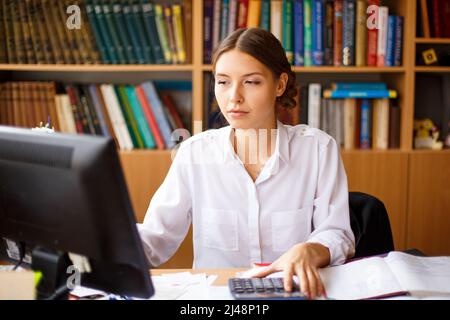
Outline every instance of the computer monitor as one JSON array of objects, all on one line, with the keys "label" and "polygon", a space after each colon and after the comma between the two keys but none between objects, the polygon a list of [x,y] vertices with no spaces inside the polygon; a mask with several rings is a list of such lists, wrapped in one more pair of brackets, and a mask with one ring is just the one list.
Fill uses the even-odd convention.
[{"label": "computer monitor", "polygon": [[40,289],[41,297],[50,297],[52,292],[64,288],[66,280],[73,275],[74,268],[68,270],[73,261],[72,254],[87,258],[89,264],[86,272],[81,275],[81,285],[116,294],[146,298],[151,296],[154,292],[150,276],[149,265],[144,253],[135,222],[135,218],[113,139],[102,137],[39,132],[27,129],[0,126],[0,260],[17,260],[22,252],[31,254],[31,261],[26,259],[29,267],[43,271],[43,283]]}]

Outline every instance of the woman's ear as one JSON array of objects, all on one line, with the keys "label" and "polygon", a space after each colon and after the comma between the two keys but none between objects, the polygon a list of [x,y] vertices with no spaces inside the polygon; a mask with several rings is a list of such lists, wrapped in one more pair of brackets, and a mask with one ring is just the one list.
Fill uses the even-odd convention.
[{"label": "woman's ear", "polygon": [[278,97],[282,96],[285,91],[287,87],[288,79],[288,74],[286,73],[282,73],[279,78],[278,80],[277,91],[277,97]]}]

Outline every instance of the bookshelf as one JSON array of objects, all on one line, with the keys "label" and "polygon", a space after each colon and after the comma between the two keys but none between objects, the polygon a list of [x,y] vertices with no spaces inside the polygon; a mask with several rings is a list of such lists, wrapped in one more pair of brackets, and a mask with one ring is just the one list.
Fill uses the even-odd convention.
[{"label": "bookshelf", "polygon": [[[403,46],[403,66],[396,67],[293,67],[299,81],[317,80],[327,82],[339,80],[348,80],[359,81],[366,80],[387,82],[388,86],[397,89],[399,96],[398,103],[401,109],[400,148],[393,150],[342,150],[342,156],[348,177],[350,191],[360,191],[375,195],[383,201],[389,213],[395,244],[397,250],[415,247],[429,254],[450,254],[450,242],[447,235],[450,230],[450,190],[448,184],[450,180],[450,154],[449,150],[439,151],[421,151],[413,149],[413,131],[415,100],[414,93],[417,73],[450,72],[450,67],[421,67],[415,65],[416,44],[450,44],[450,39],[416,38],[416,17],[419,12],[417,1],[407,0],[381,1],[396,13],[404,17]],[[0,80],[42,80],[91,82],[112,81],[120,82],[167,78],[181,78],[192,82],[192,135],[203,130],[194,124],[203,120],[204,88],[204,76],[212,70],[211,65],[203,64],[203,1],[186,0],[191,4],[192,25],[185,27],[192,34],[191,53],[191,63],[182,65],[63,65],[0,64]],[[171,151],[140,150],[138,151],[120,151],[120,156],[137,220],[142,221],[150,199],[163,180],[171,164]],[[191,232],[176,254],[164,267],[191,267],[192,247],[190,243]]]}]

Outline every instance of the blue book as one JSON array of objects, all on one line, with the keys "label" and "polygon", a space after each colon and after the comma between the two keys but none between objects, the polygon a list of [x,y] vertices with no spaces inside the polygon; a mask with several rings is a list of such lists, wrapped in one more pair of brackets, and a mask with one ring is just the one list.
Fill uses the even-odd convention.
[{"label": "blue book", "polygon": [[313,0],[312,13],[312,59],[313,65],[318,66],[322,66],[324,61],[324,0]]},{"label": "blue book", "polygon": [[294,0],[294,65],[299,66],[304,66],[304,33],[303,4],[303,0]]},{"label": "blue book", "polygon": [[170,149],[175,146],[175,141],[173,141],[171,137],[172,131],[168,120],[163,109],[164,107],[158,95],[155,87],[152,82],[149,81],[142,84],[142,88],[143,88],[148,101],[155,117],[164,140],[165,145]]},{"label": "blue book", "polygon": [[344,0],[343,5],[343,12],[342,23],[343,27],[342,38],[343,45],[342,46],[342,66],[355,66],[355,22],[356,4],[355,0]]},{"label": "blue book", "polygon": [[336,82],[331,85],[331,89],[334,90],[383,90],[387,90],[387,87],[385,83],[379,82],[354,82],[356,83],[350,82]]},{"label": "blue book", "polygon": [[396,16],[390,15],[388,18],[388,23],[387,42],[387,46],[385,60],[385,66],[390,67],[390,66],[394,66],[394,58],[395,42],[396,42],[395,38],[395,34]]},{"label": "blue book", "polygon": [[367,99],[363,99],[361,102],[361,115],[360,148],[363,149],[370,149],[371,147],[371,101]]},{"label": "blue book", "polygon": [[335,91],[329,90],[325,90],[323,94],[324,98],[338,99],[353,98],[379,99],[386,98],[394,99],[397,98],[397,92],[394,90],[336,90]]},{"label": "blue book", "polygon": [[204,3],[204,55],[203,59],[205,64],[210,63],[211,63],[212,51],[213,51],[212,44],[213,21],[214,2],[213,1],[215,0],[205,0]]},{"label": "blue book", "polygon": [[402,54],[403,34],[403,17],[401,16],[396,16],[395,33],[395,38],[394,59],[394,66],[401,66],[402,64]]},{"label": "blue book", "polygon": [[229,11],[229,0],[223,0],[222,5],[222,10],[220,30],[220,41],[222,41],[226,38],[228,29]]},{"label": "blue book", "polygon": [[103,111],[96,87],[96,85],[92,84],[91,83],[88,87],[89,93],[91,97],[95,111],[96,112],[102,135],[107,137],[111,137],[108,127]]},{"label": "blue book", "polygon": [[145,148],[151,149],[155,149],[156,145],[153,136],[151,132],[147,121],[143,112],[142,107],[139,102],[136,95],[135,88],[132,86],[126,86],[125,89],[126,94],[130,103],[131,108],[135,119],[136,119],[137,127],[142,138]]}]

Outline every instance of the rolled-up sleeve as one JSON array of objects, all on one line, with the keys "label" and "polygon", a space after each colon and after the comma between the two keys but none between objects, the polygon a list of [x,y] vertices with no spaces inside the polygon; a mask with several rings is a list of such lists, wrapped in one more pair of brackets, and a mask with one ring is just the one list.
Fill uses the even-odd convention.
[{"label": "rolled-up sleeve", "polygon": [[185,151],[182,144],[173,161],[165,179],[152,198],[148,209],[142,224],[137,224],[138,229],[148,261],[153,266],[157,266],[167,261],[176,251],[188,232],[192,217],[192,209],[190,193],[187,186],[188,185],[186,171]]},{"label": "rolled-up sleeve", "polygon": [[347,178],[339,152],[338,146],[333,138],[329,137],[328,141],[324,143],[319,143],[319,165],[317,187],[314,201],[313,222],[313,231],[307,241],[310,242],[320,243],[328,248],[330,252],[330,266],[343,264],[346,260],[354,255],[355,247],[355,240],[350,225]]}]

